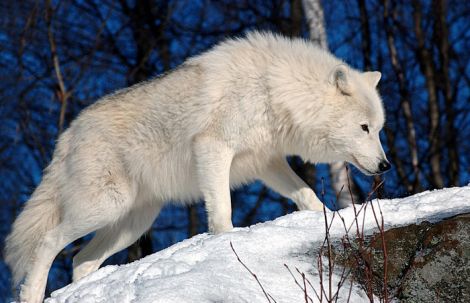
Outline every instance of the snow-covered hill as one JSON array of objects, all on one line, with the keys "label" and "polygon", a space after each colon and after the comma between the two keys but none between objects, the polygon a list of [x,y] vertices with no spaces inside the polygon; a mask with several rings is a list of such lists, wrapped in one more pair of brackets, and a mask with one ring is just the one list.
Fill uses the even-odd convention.
[{"label": "snow-covered hill", "polygon": [[[253,276],[240,263],[231,248],[230,242],[240,258],[249,269],[256,274],[265,291],[277,302],[305,302],[304,293],[284,265],[289,266],[300,285],[303,286],[303,279],[295,268],[304,273],[317,292],[320,290],[316,254],[325,237],[324,213],[304,211],[294,213],[270,222],[255,225],[248,228],[236,228],[231,232],[219,235],[201,234],[131,264],[120,266],[107,266],[75,283],[54,292],[46,302],[50,303],[63,302],[120,302],[201,302],[267,302],[268,300]],[[470,186],[421,193],[404,199],[372,201],[379,217],[378,204],[383,212],[385,228],[424,221],[435,221],[460,213],[470,212]],[[330,230],[331,238],[341,238],[345,233],[345,228],[338,215],[344,218],[346,227],[354,225],[354,209],[349,207],[336,214]],[[361,226],[364,219],[364,231],[369,234],[378,229],[370,205],[358,215]],[[359,286],[353,285],[350,302],[369,302],[366,296]],[[349,283],[341,290],[339,302],[344,302],[349,294]],[[340,269],[336,268],[334,274],[335,288],[340,276]],[[307,294],[315,301],[316,297],[311,287],[307,286]],[[334,214],[327,212],[328,223]],[[324,273],[325,284],[327,279]]]}]

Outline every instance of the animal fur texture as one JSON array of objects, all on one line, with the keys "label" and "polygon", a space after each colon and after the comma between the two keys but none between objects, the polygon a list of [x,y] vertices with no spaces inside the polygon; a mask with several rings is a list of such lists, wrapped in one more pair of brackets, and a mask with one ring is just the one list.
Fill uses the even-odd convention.
[{"label": "animal fur texture", "polygon": [[151,225],[164,204],[171,200],[190,204],[203,198],[206,204],[210,232],[221,233],[232,229],[230,189],[257,179],[296,203],[300,210],[322,210],[322,204],[312,190],[289,167],[285,156],[298,155],[308,162],[348,161],[367,174],[381,173],[389,167],[378,136],[384,122],[384,111],[376,86],[381,76],[379,72],[359,72],[325,51],[304,40],[287,38],[269,33],[251,32],[245,38],[226,40],[205,53],[188,60],[178,68],[162,77],[139,84],[104,97],[83,111],[59,138],[52,161],[45,171],[43,179],[14,223],[12,231],[6,241],[6,261],[12,269],[15,283],[22,283],[19,300],[30,303],[42,302],[49,269],[56,255],[69,243],[96,230],[95,238],[73,258],[73,279],[77,280],[98,269],[105,259],[135,242]]}]

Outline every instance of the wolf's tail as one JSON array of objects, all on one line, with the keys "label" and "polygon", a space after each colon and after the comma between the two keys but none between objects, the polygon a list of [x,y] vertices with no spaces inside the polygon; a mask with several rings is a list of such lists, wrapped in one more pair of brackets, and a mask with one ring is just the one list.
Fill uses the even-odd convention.
[{"label": "wolf's tail", "polygon": [[34,255],[46,232],[59,224],[60,220],[60,213],[56,187],[53,181],[46,175],[41,183],[34,192],[22,211],[13,224],[12,230],[6,239],[5,254],[5,260],[12,271],[14,284],[17,285],[23,280],[27,272],[31,267],[34,261]]}]

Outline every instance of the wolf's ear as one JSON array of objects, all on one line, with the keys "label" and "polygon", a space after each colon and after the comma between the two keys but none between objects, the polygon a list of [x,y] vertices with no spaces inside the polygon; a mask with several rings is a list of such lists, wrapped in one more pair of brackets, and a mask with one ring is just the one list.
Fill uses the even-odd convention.
[{"label": "wolf's ear", "polygon": [[350,95],[352,92],[351,86],[350,82],[348,78],[348,70],[346,66],[344,65],[339,65],[332,71],[331,75],[330,82],[336,86],[343,94]]},{"label": "wolf's ear", "polygon": [[373,71],[371,72],[364,72],[363,75],[364,79],[373,87],[376,87],[381,78],[381,73],[377,71]]}]

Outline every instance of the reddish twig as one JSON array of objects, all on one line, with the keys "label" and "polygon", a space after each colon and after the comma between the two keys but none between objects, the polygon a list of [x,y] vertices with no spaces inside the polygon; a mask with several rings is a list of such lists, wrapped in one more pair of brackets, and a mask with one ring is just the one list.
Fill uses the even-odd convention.
[{"label": "reddish twig", "polygon": [[264,294],[269,303],[271,303],[271,299],[276,303],[276,302],[265,290],[258,278],[256,274],[251,271],[243,262],[240,258],[235,250],[231,241],[230,240],[230,244],[231,248],[240,264],[242,264],[245,269],[254,277]]},{"label": "reddish twig", "polygon": [[[286,263],[284,265],[294,280],[294,281],[299,288],[303,291],[306,297],[306,302],[308,302],[307,299],[309,299],[312,303],[313,301],[313,299],[309,296],[308,295],[306,289],[305,281],[307,281],[304,274],[302,273],[296,268],[296,270],[300,273],[304,280],[304,287],[302,287],[300,283],[297,280],[291,270]],[[316,291],[314,289],[314,292],[318,299],[320,300],[320,299]],[[308,283],[310,283],[309,281]],[[312,287],[313,289],[313,286]]]},{"label": "reddish twig", "polygon": [[373,203],[371,203],[371,207],[373,212],[374,218],[379,229],[380,236],[382,241],[383,263],[384,276],[383,279],[383,288],[384,302],[386,303],[390,300],[388,300],[387,277],[387,269],[388,257],[385,239],[384,223],[383,216],[380,206],[377,199],[377,204],[378,204],[381,217],[381,221],[379,225],[379,223],[375,210]]},{"label": "reddish twig", "polygon": [[303,272],[302,274],[304,289],[304,298],[306,303],[308,303],[308,299],[309,297],[307,293],[306,282],[305,274]]},{"label": "reddish twig", "polygon": [[[305,274],[302,272],[296,267],[296,271],[300,274],[304,276],[305,280],[309,285],[312,289],[318,299],[319,299],[318,295],[316,291],[311,283],[308,279],[309,278],[306,278]],[[313,300],[312,301],[313,303]]]},{"label": "reddish twig", "polygon": [[[328,291],[328,300],[332,300],[332,274],[333,270],[332,257],[332,249],[330,239],[330,235],[329,231],[332,224],[332,220],[330,224],[330,226],[328,223],[325,204],[323,204],[323,211],[325,223],[325,239],[327,243],[328,255],[328,275],[329,273],[328,280],[329,284]],[[324,183],[322,178],[322,196],[324,196]]]},{"label": "reddish twig", "polygon": [[323,284],[323,266],[322,259],[323,249],[323,245],[320,249],[319,256],[317,260],[317,265],[319,273],[320,283],[320,302],[323,302],[323,295],[327,296],[326,295]]}]

